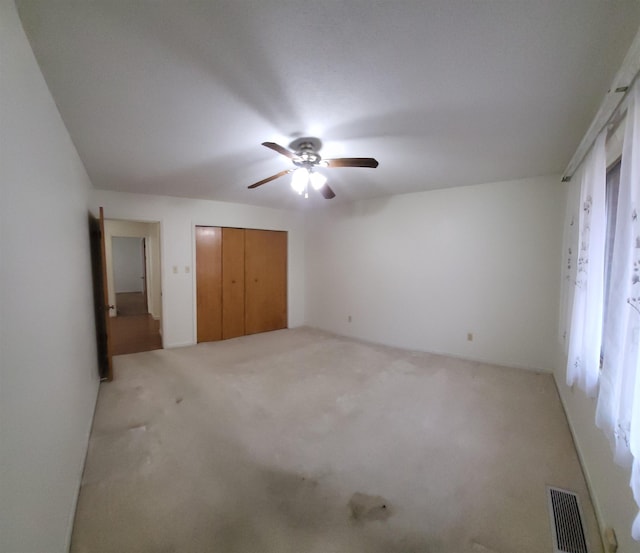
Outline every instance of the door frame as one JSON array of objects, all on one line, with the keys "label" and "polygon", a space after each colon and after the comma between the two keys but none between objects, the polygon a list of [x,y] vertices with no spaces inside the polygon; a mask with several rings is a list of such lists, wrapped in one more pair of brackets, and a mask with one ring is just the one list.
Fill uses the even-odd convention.
[{"label": "door frame", "polygon": [[[149,291],[147,285],[147,274],[149,270],[149,265],[147,257],[147,240],[149,236],[134,235],[128,236],[111,234],[110,237],[110,242],[108,242],[110,253],[110,265],[111,271],[107,270],[107,290],[111,285],[113,296],[113,313],[109,312],[112,317],[116,317],[118,308],[117,290],[117,276],[115,273],[115,239],[135,240],[140,248],[140,257],[135,261],[139,264],[142,263],[142,274],[139,278],[143,280],[143,284],[141,293],[143,293],[145,313],[149,314]],[[112,218],[107,221],[114,222]]]},{"label": "door frame", "polygon": [[[165,223],[161,220],[145,220],[141,218],[129,219],[111,217],[106,220],[110,222],[133,223],[139,223],[147,225],[158,225],[158,261],[153,260],[153,263],[157,263],[157,276],[151,265],[151,259],[149,255],[149,242],[150,234],[143,232],[134,232],[126,234],[112,234],[111,237],[125,237],[145,239],[145,286],[147,285],[150,271],[158,288],[159,296],[160,333],[163,337],[163,348],[164,346],[164,333],[166,308],[163,290],[167,275],[165,273],[166,268],[164,262],[165,253],[163,228]],[[113,261],[111,261],[111,269],[110,282],[113,288],[113,298],[115,304],[115,285],[113,271]],[[149,311],[149,294],[146,295],[147,311]]]}]

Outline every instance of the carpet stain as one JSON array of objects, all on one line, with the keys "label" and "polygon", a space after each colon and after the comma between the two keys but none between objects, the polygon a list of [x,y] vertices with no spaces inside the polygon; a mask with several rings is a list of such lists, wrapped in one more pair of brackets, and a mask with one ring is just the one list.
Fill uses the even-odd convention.
[{"label": "carpet stain", "polygon": [[145,424],[134,424],[128,427],[128,429],[132,434],[137,435],[147,430],[147,425]]},{"label": "carpet stain", "polygon": [[497,553],[495,550],[491,549],[475,541],[473,541],[472,544],[472,551],[475,553]]},{"label": "carpet stain", "polygon": [[356,522],[372,521],[376,520],[381,521],[388,519],[393,514],[390,506],[387,500],[380,496],[376,496],[355,492],[352,496],[348,504],[351,519]]}]

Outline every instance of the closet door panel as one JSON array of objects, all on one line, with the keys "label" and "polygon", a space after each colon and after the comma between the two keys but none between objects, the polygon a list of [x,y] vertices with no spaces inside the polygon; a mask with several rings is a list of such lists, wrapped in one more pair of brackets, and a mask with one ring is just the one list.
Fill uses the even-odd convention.
[{"label": "closet door panel", "polygon": [[280,231],[270,231],[245,229],[245,334],[251,334],[280,329],[287,328],[287,233]]},{"label": "closet door panel", "polygon": [[196,226],[196,278],[197,320],[197,341],[202,342],[222,340],[222,235],[221,228]]},{"label": "closet door panel", "polygon": [[222,340],[245,335],[245,230],[236,228],[222,228]]}]

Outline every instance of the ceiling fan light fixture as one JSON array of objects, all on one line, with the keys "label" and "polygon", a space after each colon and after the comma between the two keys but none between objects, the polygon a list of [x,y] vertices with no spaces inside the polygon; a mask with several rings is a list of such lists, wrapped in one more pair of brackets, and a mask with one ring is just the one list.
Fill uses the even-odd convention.
[{"label": "ceiling fan light fixture", "polygon": [[322,145],[320,139],[313,137],[299,137],[290,144],[288,149],[274,142],[263,142],[262,145],[289,159],[296,169],[286,169],[248,186],[249,189],[254,189],[287,174],[292,174],[291,186],[295,192],[308,198],[309,184],[327,200],[334,198],[336,194],[327,183],[326,175],[313,171],[319,167],[327,168],[354,167],[374,168],[378,167],[378,161],[373,158],[340,158],[323,160],[318,152]]},{"label": "ceiling fan light fixture", "polygon": [[320,190],[325,184],[327,180],[327,177],[321,173],[315,172],[315,171],[310,173],[309,178],[310,182],[312,186],[315,190]]},{"label": "ceiling fan light fixture", "polygon": [[302,194],[305,190],[309,181],[309,171],[305,168],[297,168],[293,173],[291,183],[293,190],[299,194]]}]

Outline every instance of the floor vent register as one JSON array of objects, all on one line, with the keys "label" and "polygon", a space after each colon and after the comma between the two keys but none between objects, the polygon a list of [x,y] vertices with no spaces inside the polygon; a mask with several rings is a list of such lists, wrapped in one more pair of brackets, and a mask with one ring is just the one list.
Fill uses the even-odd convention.
[{"label": "floor vent register", "polygon": [[548,496],[554,551],[554,553],[588,553],[579,498],[575,493],[558,488],[548,487]]}]

